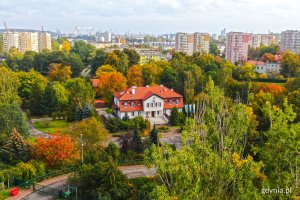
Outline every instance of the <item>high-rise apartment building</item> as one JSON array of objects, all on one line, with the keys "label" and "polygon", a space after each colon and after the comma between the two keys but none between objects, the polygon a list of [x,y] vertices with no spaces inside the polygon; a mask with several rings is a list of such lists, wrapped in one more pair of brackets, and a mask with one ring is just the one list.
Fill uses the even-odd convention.
[{"label": "high-rise apartment building", "polygon": [[197,32],[193,34],[193,42],[194,40],[193,48],[193,52],[204,52],[208,53],[209,52],[210,38],[209,34],[207,33],[199,33]]},{"label": "high-rise apartment building", "polygon": [[40,51],[44,49],[48,49],[51,50],[51,36],[49,33],[41,32],[43,33],[33,32],[4,32],[3,35],[3,41],[4,51],[7,52],[9,51],[11,47],[16,47],[21,53],[25,53],[27,51],[36,51],[36,52]]},{"label": "high-rise apartment building", "polygon": [[294,30],[286,30],[281,33],[281,51],[291,50],[292,51],[295,53],[299,53],[300,51],[300,31]]},{"label": "high-rise apartment building", "polygon": [[45,49],[49,49],[50,50],[52,49],[51,40],[51,36],[50,34],[45,32],[41,32],[40,34],[39,32],[38,41],[39,39],[38,46],[38,50],[41,51]]},{"label": "high-rise apartment building", "polygon": [[176,34],[175,45],[175,51],[178,52],[184,52],[188,54],[188,55],[192,55],[195,52],[209,52],[209,47],[210,39],[209,34],[205,33],[196,33],[192,34],[186,33],[178,33]]},{"label": "high-rise apartment building", "polygon": [[253,34],[252,41],[252,47],[255,48],[260,47],[261,45],[265,46],[269,46],[273,44],[277,44],[279,43],[279,39],[277,34],[273,34],[271,33],[269,34]]},{"label": "high-rise apartment building", "polygon": [[239,61],[247,61],[248,57],[248,49],[252,44],[252,34],[239,32],[229,32],[226,37],[226,49],[225,58],[232,62],[233,63]]},{"label": "high-rise apartment building", "polygon": [[4,32],[3,35],[3,47],[5,52],[8,52],[9,51],[11,47],[15,47],[18,48],[19,44],[19,40],[18,33],[16,32]]}]

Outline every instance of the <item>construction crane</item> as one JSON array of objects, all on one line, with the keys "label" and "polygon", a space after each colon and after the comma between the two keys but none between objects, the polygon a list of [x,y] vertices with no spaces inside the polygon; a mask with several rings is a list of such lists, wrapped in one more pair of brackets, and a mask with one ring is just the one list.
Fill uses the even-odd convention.
[{"label": "construction crane", "polygon": [[6,22],[4,22],[4,26],[7,33],[10,31],[8,30]]}]

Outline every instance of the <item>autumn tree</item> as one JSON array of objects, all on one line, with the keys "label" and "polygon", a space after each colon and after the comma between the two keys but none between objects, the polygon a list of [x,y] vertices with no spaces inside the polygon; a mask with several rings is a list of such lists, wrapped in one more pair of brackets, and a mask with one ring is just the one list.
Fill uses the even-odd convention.
[{"label": "autumn tree", "polygon": [[70,136],[64,135],[62,136],[58,135],[50,138],[51,139],[38,138],[34,146],[34,151],[33,153],[36,158],[41,160],[45,162],[47,166],[52,167],[60,167],[69,165],[74,163],[79,160],[79,152]]},{"label": "autumn tree", "polygon": [[115,50],[112,52],[108,53],[107,57],[105,61],[105,64],[108,64],[112,66],[124,75],[126,75],[128,68],[129,64],[128,55],[119,50]]},{"label": "autumn tree", "polygon": [[144,86],[144,80],[143,76],[142,69],[139,65],[134,65],[130,67],[127,73],[128,86]]},{"label": "autumn tree", "polygon": [[99,79],[99,83],[97,89],[97,93],[108,103],[110,103],[112,101],[112,97],[115,92],[118,92],[123,90],[126,89],[127,85],[127,81],[125,77],[119,72],[113,72],[111,73],[106,73],[102,75]]},{"label": "autumn tree", "polygon": [[97,49],[96,51],[91,53],[89,60],[91,67],[91,75],[93,76],[96,72],[96,71],[100,66],[104,65],[105,61],[107,57],[107,53],[102,49]]},{"label": "autumn tree", "polygon": [[160,82],[160,78],[163,71],[163,69],[158,66],[155,62],[149,62],[151,63],[144,64],[142,67],[142,71],[144,79],[146,85],[159,84]]},{"label": "autumn tree", "polygon": [[194,98],[195,90],[194,91],[195,87],[195,80],[193,76],[191,71],[187,71],[189,72],[185,72],[184,90],[184,95],[186,103],[188,104],[192,102]]},{"label": "autumn tree", "polygon": [[251,80],[256,78],[257,76],[255,72],[255,66],[249,63],[246,63],[245,65],[239,68],[239,77],[240,79]]},{"label": "autumn tree", "polygon": [[21,62],[23,58],[23,54],[16,48],[18,47],[12,47],[9,51],[7,57],[6,62],[10,69],[12,69],[14,71],[19,70],[21,63]]},{"label": "autumn tree", "polygon": [[300,89],[299,89],[295,91],[289,94],[288,93],[287,99],[288,97],[288,102],[292,105],[293,109],[293,110],[296,114],[297,115],[295,119],[298,122],[300,122]]},{"label": "autumn tree", "polygon": [[300,68],[300,64],[299,57],[291,51],[287,50],[282,56],[281,67],[280,73],[287,78],[294,77],[296,73]]},{"label": "autumn tree", "polygon": [[96,117],[90,117],[92,118],[85,119],[79,122],[77,122],[70,126],[66,131],[68,134],[72,136],[79,146],[80,146],[82,141],[84,144],[84,149],[87,151],[95,150],[98,147],[100,147],[104,145],[108,136],[109,132],[106,129],[103,123],[95,118]]},{"label": "autumn tree", "polygon": [[276,60],[274,55],[270,53],[267,53],[263,54],[263,55],[261,59],[263,62],[275,62]]},{"label": "autumn tree", "polygon": [[106,73],[117,72],[117,71],[113,66],[109,65],[103,65],[99,67],[96,72],[96,77],[99,78],[100,78],[102,74]]},{"label": "autumn tree", "polygon": [[71,44],[70,43],[66,38],[62,43],[61,50],[65,52],[70,52],[71,48]]},{"label": "autumn tree", "polygon": [[61,64],[51,64],[50,67],[49,72],[49,76],[52,81],[57,81],[62,82],[66,81],[71,78],[72,71],[71,70],[70,66],[64,66]]}]

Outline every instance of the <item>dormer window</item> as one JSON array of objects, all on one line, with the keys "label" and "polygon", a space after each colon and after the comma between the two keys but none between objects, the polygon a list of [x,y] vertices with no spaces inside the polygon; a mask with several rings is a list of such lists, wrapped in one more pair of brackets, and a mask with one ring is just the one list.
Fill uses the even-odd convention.
[{"label": "dormer window", "polygon": [[179,99],[176,99],[176,104],[178,105],[180,101]]},{"label": "dormer window", "polygon": [[173,102],[173,100],[171,98],[169,101],[169,104],[172,104]]},{"label": "dormer window", "polygon": [[124,107],[127,108],[128,106],[128,102],[126,100],[124,103]]},{"label": "dormer window", "polygon": [[131,107],[135,107],[135,103],[133,102],[131,102]]}]

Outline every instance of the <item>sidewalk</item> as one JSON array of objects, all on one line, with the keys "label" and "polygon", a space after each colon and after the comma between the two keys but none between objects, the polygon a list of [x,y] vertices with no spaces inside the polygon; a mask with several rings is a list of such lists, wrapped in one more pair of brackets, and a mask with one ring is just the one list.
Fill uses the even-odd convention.
[{"label": "sidewalk", "polygon": [[[65,174],[63,175],[58,176],[48,179],[44,180],[38,183],[38,184],[45,185],[50,185],[57,182],[67,179],[70,174]],[[16,196],[12,196],[6,199],[7,200],[18,200],[28,195],[34,191],[31,189],[22,189],[18,192],[20,193]]]}]

